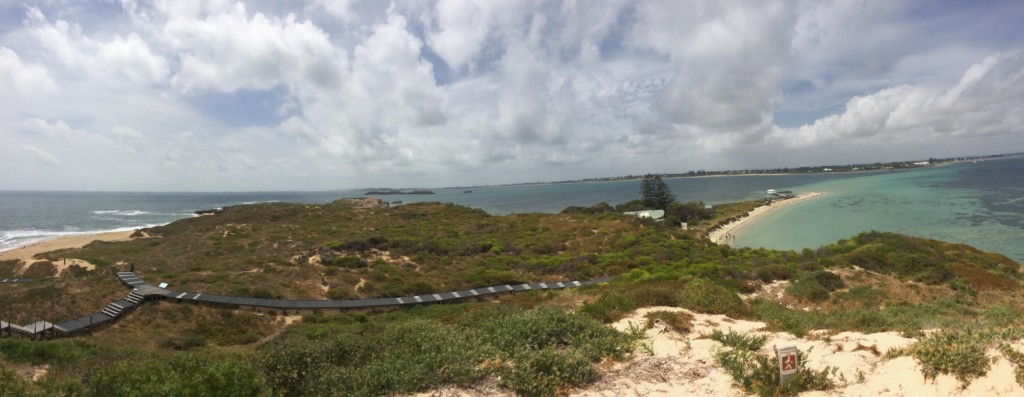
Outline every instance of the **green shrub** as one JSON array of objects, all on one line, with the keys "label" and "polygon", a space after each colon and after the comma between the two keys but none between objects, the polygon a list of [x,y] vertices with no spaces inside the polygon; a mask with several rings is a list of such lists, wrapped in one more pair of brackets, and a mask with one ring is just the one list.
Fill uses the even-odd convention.
[{"label": "green shrub", "polygon": [[525,310],[504,306],[466,311],[464,306],[438,305],[405,310],[398,310],[369,319],[356,317],[305,326],[319,332],[289,333],[259,348],[258,362],[277,393],[282,395],[369,396],[415,393],[447,385],[467,386],[493,374],[502,374],[503,385],[525,395],[549,395],[566,387],[576,386],[593,380],[592,364],[606,358],[621,359],[632,353],[639,335],[622,333],[589,317],[552,308]]},{"label": "green shrub", "polygon": [[768,340],[768,335],[755,335],[751,336],[730,330],[727,334],[718,329],[714,329],[710,335],[710,339],[717,341],[730,348],[751,351],[757,351],[763,348]]},{"label": "green shrub", "polygon": [[20,362],[35,365],[47,364],[52,365],[64,365],[77,362],[83,359],[97,355],[100,349],[81,340],[72,340],[68,339],[56,340],[30,341],[18,338],[0,339],[0,354],[11,362]]},{"label": "green shrub", "polygon": [[57,268],[52,262],[45,260],[41,261],[35,261],[24,270],[22,277],[29,278],[42,278],[56,275]]},{"label": "green shrub", "polygon": [[333,258],[330,262],[330,264],[342,267],[355,269],[358,268],[363,268],[367,266],[367,262],[359,256],[355,255],[351,256],[341,256]]},{"label": "green shrub", "polygon": [[245,359],[238,357],[215,357],[180,354],[168,359],[164,358],[126,361],[102,368],[88,376],[78,395],[85,396],[267,396],[272,396],[272,391],[265,377]]},{"label": "green shrub", "polygon": [[986,353],[993,340],[989,333],[980,333],[969,330],[944,330],[931,334],[908,347],[903,351],[895,351],[887,354],[891,356],[903,354],[908,354],[916,359],[922,367],[922,372],[926,379],[933,379],[939,374],[949,374],[955,376],[965,387],[970,384],[973,379],[985,375],[990,367],[991,362]]},{"label": "green shrub", "polygon": [[623,295],[617,294],[603,294],[593,301],[587,301],[580,307],[579,312],[606,323],[617,321],[624,315],[629,312],[636,309],[636,303],[631,299]]},{"label": "green shrub", "polygon": [[862,308],[877,308],[888,298],[888,294],[884,290],[875,289],[867,285],[861,285],[850,288],[848,291],[836,293],[831,302],[837,304],[856,303]]},{"label": "green shrub", "polygon": [[596,377],[596,372],[587,358],[578,352],[546,349],[519,359],[504,373],[501,385],[514,391],[518,396],[553,396],[562,388],[569,386],[579,386],[593,381]]},{"label": "green shrub", "polygon": [[702,279],[694,279],[685,285],[679,295],[679,306],[700,313],[729,315],[734,317],[743,316],[747,311],[744,303],[736,293],[710,281]]},{"label": "green shrub", "polygon": [[1024,386],[1024,353],[1014,349],[1009,343],[1004,342],[1000,344],[999,350],[1014,367],[1015,379],[1020,386]]},{"label": "green shrub", "polygon": [[794,277],[796,270],[795,266],[791,266],[782,264],[771,264],[759,267],[755,270],[755,274],[762,282],[772,282],[776,280],[788,280]]},{"label": "green shrub", "polygon": [[839,276],[833,273],[821,270],[806,273],[787,288],[786,292],[797,299],[813,302],[822,302],[828,300],[831,292],[846,286]]},{"label": "green shrub", "polygon": [[649,312],[643,316],[647,319],[646,326],[647,329],[653,328],[656,321],[660,320],[670,327],[670,329],[682,334],[688,333],[692,328],[694,316],[686,312],[680,311],[665,311],[653,311]]},{"label": "green shrub", "polygon": [[627,296],[633,300],[638,307],[661,306],[677,306],[679,303],[679,294],[684,284],[678,281],[652,281],[628,285],[626,292]]},{"label": "green shrub", "polygon": [[810,369],[806,367],[805,355],[801,352],[797,351],[798,363],[797,371],[784,388],[780,386],[780,375],[777,359],[743,349],[726,349],[716,353],[716,360],[731,376],[735,385],[748,393],[753,393],[763,397],[770,396],[787,396],[796,395],[801,392],[815,390],[830,390],[836,386],[832,378],[838,369],[830,366],[820,370]]},{"label": "green shrub", "polygon": [[159,344],[161,347],[175,350],[189,350],[198,349],[206,346],[207,342],[206,339],[198,335],[191,334],[187,335],[181,335],[168,338]]}]

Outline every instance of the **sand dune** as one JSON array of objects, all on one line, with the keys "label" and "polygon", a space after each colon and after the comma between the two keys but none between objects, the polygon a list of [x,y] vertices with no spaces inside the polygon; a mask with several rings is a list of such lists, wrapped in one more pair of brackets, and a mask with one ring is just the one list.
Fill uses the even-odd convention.
[{"label": "sand dune", "polygon": [[[660,328],[648,329],[645,340],[652,348],[654,355],[639,354],[634,360],[614,365],[598,383],[570,394],[574,396],[688,396],[746,396],[741,390],[733,386],[731,377],[715,363],[714,354],[722,345],[701,335],[708,334],[714,329],[768,335],[769,340],[764,353],[773,354],[774,346],[794,345],[807,354],[809,368],[837,367],[838,389],[825,392],[805,392],[800,396],[1024,396],[1024,388],[1015,382],[1012,364],[994,351],[990,356],[998,357],[986,376],[976,379],[964,390],[952,375],[940,375],[933,381],[925,380],[918,363],[911,357],[884,358],[885,352],[893,348],[904,347],[916,341],[893,332],[866,334],[855,332],[843,332],[833,335],[823,332],[814,333],[803,339],[787,333],[764,331],[765,323],[731,319],[721,315],[690,313],[695,316],[693,330],[685,335]],[[651,307],[640,309],[612,326],[624,330],[631,324],[643,324],[645,314],[651,311],[687,311],[672,307]]]}]

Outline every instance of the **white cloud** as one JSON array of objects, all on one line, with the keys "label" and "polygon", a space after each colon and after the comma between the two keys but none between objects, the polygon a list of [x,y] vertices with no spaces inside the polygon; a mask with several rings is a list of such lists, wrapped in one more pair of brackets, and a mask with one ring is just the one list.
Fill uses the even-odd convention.
[{"label": "white cloud", "polygon": [[313,88],[338,84],[340,72],[345,66],[345,51],[333,47],[327,34],[309,21],[298,22],[294,14],[278,17],[255,13],[250,16],[243,4],[237,3],[230,11],[197,18],[192,11],[173,13],[160,32],[161,38],[179,57],[181,65],[170,81],[182,91],[207,90],[232,92],[244,89],[271,89],[286,85],[298,90],[306,86]]},{"label": "white cloud", "polygon": [[[1020,5],[933,7],[915,3],[690,1],[454,0],[389,4],[356,0],[336,2],[311,0],[303,4],[236,0],[121,0],[121,16],[92,5],[42,2],[21,7],[24,22],[0,35],[0,139],[0,168],[18,170],[20,163],[51,164],[27,147],[40,149],[69,167],[34,167],[32,177],[4,178],[0,188],[44,188],[37,180],[83,189],[225,190],[502,183],[666,171],[776,166],[785,161],[868,161],[927,156],[947,141],[974,153],[1012,151],[1024,146],[1021,73],[1024,32],[1013,24],[1024,12]],[[966,27],[960,20],[984,21]]]},{"label": "white cloud", "polygon": [[141,139],[143,136],[141,133],[133,128],[128,126],[115,126],[111,131],[111,136],[119,140]]},{"label": "white cloud", "polygon": [[[61,19],[51,23],[39,8],[27,7],[26,32],[41,45],[37,50],[42,52],[48,57],[58,60],[63,67],[69,70],[68,75],[81,79],[87,76],[103,79],[108,83],[113,84],[125,79],[132,83],[145,84],[160,83],[168,73],[169,67],[166,60],[152,51],[137,33],[131,33],[124,37],[115,34],[109,41],[94,40],[83,33],[80,26]],[[84,72],[86,76],[80,76]]]},{"label": "white cloud", "polygon": [[746,138],[755,141],[771,126],[774,105],[780,98],[780,81],[789,58],[794,13],[783,3],[758,3],[754,6],[736,2],[706,2],[694,3],[669,1],[665,3],[646,3],[639,12],[641,18],[634,41],[668,55],[676,73],[665,90],[655,98],[655,106],[660,116],[670,123],[693,126],[714,133],[752,135]]},{"label": "white cloud", "polygon": [[28,94],[35,90],[44,90],[49,91],[55,89],[55,84],[49,72],[43,67],[37,64],[28,64],[22,61],[18,54],[8,48],[0,47],[0,91],[6,92],[2,97],[7,98],[15,93],[22,94]]},{"label": "white cloud", "polygon": [[495,23],[494,19],[498,14],[509,13],[516,3],[508,1],[441,0],[436,5],[437,30],[428,37],[430,45],[445,61],[453,70],[459,70],[465,67],[473,66],[474,61],[482,51]]},{"label": "white cloud", "polygon": [[981,138],[991,135],[1013,134],[1019,136],[1024,134],[1024,126],[1018,122],[1024,118],[1024,52],[997,54],[987,57],[969,68],[958,82],[945,88],[925,85],[915,86],[905,85],[884,89],[870,95],[853,97],[846,105],[845,111],[840,114],[828,116],[796,129],[777,129],[772,136],[783,146],[810,147],[841,142],[848,145],[885,144],[939,139],[967,135]]},{"label": "white cloud", "polygon": [[311,6],[320,8],[333,17],[348,23],[355,22],[358,18],[358,13],[353,9],[355,4],[361,1],[359,0],[313,0]]},{"label": "white cloud", "polygon": [[63,164],[58,158],[46,151],[37,147],[30,145],[21,145],[22,149],[33,158],[43,165],[50,166],[62,166]]}]

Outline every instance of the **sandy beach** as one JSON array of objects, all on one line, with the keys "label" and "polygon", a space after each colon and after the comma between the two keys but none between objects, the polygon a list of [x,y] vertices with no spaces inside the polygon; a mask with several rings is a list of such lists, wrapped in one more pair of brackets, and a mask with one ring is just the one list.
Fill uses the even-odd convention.
[{"label": "sandy beach", "polygon": [[[130,230],[126,231],[120,231],[90,234],[71,235],[58,237],[34,243],[6,251],[0,252],[0,261],[16,259],[22,261],[27,265],[35,261],[34,256],[40,253],[69,248],[79,248],[84,246],[93,241],[119,241],[128,240],[135,231]],[[66,265],[76,264],[88,268],[93,266],[81,260],[76,260]],[[58,272],[61,271],[64,263],[58,264]]]},{"label": "sandy beach", "polygon": [[768,205],[758,207],[751,211],[748,215],[723,226],[709,234],[709,239],[717,244],[730,244],[733,239],[731,236],[735,236],[742,228],[769,211],[823,195],[821,192],[810,192],[808,193],[803,193],[794,198],[782,200],[777,200]]}]

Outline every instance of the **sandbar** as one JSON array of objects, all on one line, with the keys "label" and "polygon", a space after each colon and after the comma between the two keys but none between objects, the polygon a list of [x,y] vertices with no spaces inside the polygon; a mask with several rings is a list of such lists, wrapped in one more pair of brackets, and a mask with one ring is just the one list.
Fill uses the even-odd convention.
[{"label": "sandbar", "polygon": [[823,195],[821,192],[810,192],[808,193],[803,193],[793,198],[774,201],[770,204],[760,206],[751,211],[745,216],[738,219],[715,230],[709,234],[709,239],[716,244],[731,244],[740,228],[749,224],[768,211]]}]

